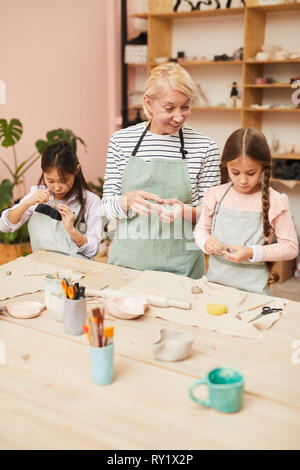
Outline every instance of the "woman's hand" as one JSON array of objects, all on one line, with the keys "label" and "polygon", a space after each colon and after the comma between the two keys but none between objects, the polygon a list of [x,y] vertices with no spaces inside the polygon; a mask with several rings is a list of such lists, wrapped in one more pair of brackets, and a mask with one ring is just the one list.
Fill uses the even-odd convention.
[{"label": "woman's hand", "polygon": [[156,205],[149,202],[149,199],[156,202],[160,204],[164,202],[159,196],[142,190],[137,190],[139,191],[134,191],[123,194],[120,199],[120,204],[125,213],[131,208],[135,212],[140,215],[148,215],[152,213],[150,212],[156,211]]},{"label": "woman's hand", "polygon": [[30,206],[40,203],[46,203],[48,202],[50,198],[50,194],[49,190],[45,190],[39,189],[28,199],[27,199],[26,203]]},{"label": "woman's hand", "polygon": [[228,260],[237,263],[247,260],[251,259],[253,256],[253,249],[249,247],[242,246],[238,246],[226,245],[229,249],[234,251],[234,253],[232,253],[228,252],[224,253],[224,257]]},{"label": "woman's hand", "polygon": [[74,215],[70,208],[66,205],[62,204],[58,204],[57,208],[62,217],[62,221],[67,232],[70,233],[74,230]]},{"label": "woman's hand", "polygon": [[182,217],[184,209],[184,204],[176,198],[171,198],[173,199],[164,199],[164,204],[166,204],[174,206],[173,208],[169,209],[164,207],[164,205],[159,206],[160,211],[159,212],[158,216],[161,221],[169,223],[173,223],[178,217]]},{"label": "woman's hand", "polygon": [[223,253],[226,253],[227,244],[226,246],[221,242],[213,236],[211,235],[206,241],[204,248],[206,249],[204,250],[210,254],[220,255],[221,256],[225,254]]}]

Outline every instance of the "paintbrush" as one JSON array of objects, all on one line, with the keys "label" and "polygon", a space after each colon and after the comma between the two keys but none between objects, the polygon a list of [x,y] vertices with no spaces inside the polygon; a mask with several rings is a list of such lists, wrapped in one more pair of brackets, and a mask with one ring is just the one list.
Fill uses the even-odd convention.
[{"label": "paintbrush", "polygon": [[84,331],[86,334],[88,338],[89,344],[92,345],[92,342],[90,332],[90,325],[84,325],[83,327]]},{"label": "paintbrush", "polygon": [[96,307],[98,308],[92,309],[93,319],[94,317],[94,323],[96,324],[97,328],[97,335],[99,343],[99,346],[102,347],[102,330],[103,320],[100,308]]},{"label": "paintbrush", "polygon": [[93,319],[94,318],[89,315],[88,317],[88,321],[90,328],[90,333],[92,346],[97,347],[99,346],[98,341],[97,332],[95,326],[95,324]]},{"label": "paintbrush", "polygon": [[113,343],[114,331],[114,326],[109,326],[104,328],[104,346],[107,346]]}]

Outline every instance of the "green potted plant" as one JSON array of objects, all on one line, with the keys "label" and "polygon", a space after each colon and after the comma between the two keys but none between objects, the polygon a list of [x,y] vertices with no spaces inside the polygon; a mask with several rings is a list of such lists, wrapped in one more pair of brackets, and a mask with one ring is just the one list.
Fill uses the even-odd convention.
[{"label": "green potted plant", "polygon": [[[13,192],[14,188],[22,183],[23,176],[40,157],[44,150],[47,146],[60,140],[66,140],[72,145],[75,151],[77,150],[77,140],[86,148],[85,142],[79,137],[74,134],[71,130],[59,128],[48,132],[45,140],[40,139],[35,142],[36,149],[30,156],[20,163],[18,162],[16,150],[15,146],[22,136],[23,132],[23,126],[20,120],[14,118],[9,122],[4,119],[0,119],[0,146],[6,149],[11,148],[13,156],[13,166],[10,165],[7,160],[0,156],[0,161],[7,169],[12,179],[3,179],[0,183],[0,214],[5,209],[15,204],[21,198],[14,200]],[[31,252],[27,224],[25,224],[15,232],[7,233],[0,232],[0,265],[21,255]]]}]

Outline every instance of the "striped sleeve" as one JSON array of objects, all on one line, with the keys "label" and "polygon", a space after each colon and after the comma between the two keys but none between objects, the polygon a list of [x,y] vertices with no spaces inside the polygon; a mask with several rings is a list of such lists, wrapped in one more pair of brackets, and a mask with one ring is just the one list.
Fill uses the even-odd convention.
[{"label": "striped sleeve", "polygon": [[203,162],[202,169],[198,176],[197,183],[198,194],[198,198],[199,204],[201,204],[204,193],[209,187],[216,186],[220,184],[220,152],[218,147],[215,142],[212,141],[209,146],[207,151],[206,156]]},{"label": "striped sleeve", "polygon": [[107,155],[106,169],[104,181],[103,195],[103,199],[102,201],[104,210],[106,217],[110,219],[115,218],[119,219],[131,217],[133,214],[131,210],[126,214],[121,207],[120,203],[122,180],[123,175],[126,162],[124,157],[122,165],[122,152],[117,143],[112,135],[109,145]]}]

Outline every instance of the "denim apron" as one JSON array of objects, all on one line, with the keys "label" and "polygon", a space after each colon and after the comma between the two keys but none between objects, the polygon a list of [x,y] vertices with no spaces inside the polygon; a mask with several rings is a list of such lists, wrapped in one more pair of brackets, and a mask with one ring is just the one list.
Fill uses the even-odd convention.
[{"label": "denim apron", "polygon": [[[262,245],[264,241],[262,214],[255,212],[234,210],[222,207],[221,203],[229,190],[232,186],[232,183],[227,189],[220,201],[216,206],[212,224],[211,234],[220,241],[225,244],[240,246]],[[210,255],[209,260],[209,268],[207,273],[207,277],[209,281],[240,289],[265,295],[272,295],[272,291],[268,286],[269,271],[265,262],[253,263],[249,261],[244,261],[239,263],[235,263],[227,260],[222,256]]]},{"label": "denim apron", "polygon": [[[146,216],[137,215],[132,218],[119,220],[114,239],[110,247],[108,263],[140,270],[153,270],[164,271],[187,276],[196,279],[200,278],[205,272],[204,254],[196,245],[193,238],[193,223],[179,216],[172,224],[160,221],[157,214]],[[182,158],[177,160],[154,158],[148,163],[136,155],[143,139],[150,126],[151,121],[144,131],[126,165],[122,181],[122,194],[132,191],[142,190],[159,195],[164,199],[176,198],[185,204],[192,204],[192,190],[186,160],[186,154],[182,130],[179,131]]]},{"label": "denim apron", "polygon": [[[62,220],[56,220],[45,214],[35,211],[34,211],[28,223],[28,228],[31,246],[33,251],[41,250],[57,252],[75,257],[81,257],[79,258],[90,259],[76,252],[79,248],[64,227]],[[79,213],[81,208],[80,204],[74,209],[74,221]],[[62,202],[61,200],[56,202]]]}]

